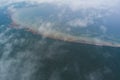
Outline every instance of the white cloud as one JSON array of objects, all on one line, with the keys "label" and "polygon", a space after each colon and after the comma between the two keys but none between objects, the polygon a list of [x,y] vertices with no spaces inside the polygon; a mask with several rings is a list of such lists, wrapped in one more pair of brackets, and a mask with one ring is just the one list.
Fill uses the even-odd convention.
[{"label": "white cloud", "polygon": [[51,3],[59,5],[67,5],[68,6],[73,10],[85,9],[92,8],[98,8],[96,9],[101,8],[110,8],[118,5],[120,2],[119,0],[8,0],[10,1],[6,0],[0,0],[0,4],[1,6],[10,4],[11,3],[22,2],[23,1],[31,3]]},{"label": "white cloud", "polygon": [[[13,35],[12,35],[8,37],[4,35],[9,31],[10,31],[10,28],[7,28],[6,30],[1,33],[0,34],[0,44],[5,44],[8,40],[12,38]],[[0,27],[0,29],[1,29],[1,28]],[[6,37],[7,37],[7,38],[6,39]]]},{"label": "white cloud", "polygon": [[69,22],[68,21],[68,25],[75,27],[87,27],[89,25],[90,21],[86,19],[81,20],[83,19],[76,19],[74,20],[73,20]]},{"label": "white cloud", "polygon": [[116,5],[119,1],[120,0],[28,0],[31,1],[42,3],[45,2],[52,3],[56,3],[60,5],[68,5],[72,8],[74,9],[87,8],[95,8],[102,7],[100,8],[105,7],[111,7]]},{"label": "white cloud", "polygon": [[43,22],[40,26],[38,30],[38,32],[42,33],[43,34],[48,35],[51,31],[52,33],[52,28],[54,24],[50,22]]},{"label": "white cloud", "polygon": [[106,33],[107,29],[106,27],[102,25],[101,27],[100,25],[100,29],[104,32],[102,33]]}]

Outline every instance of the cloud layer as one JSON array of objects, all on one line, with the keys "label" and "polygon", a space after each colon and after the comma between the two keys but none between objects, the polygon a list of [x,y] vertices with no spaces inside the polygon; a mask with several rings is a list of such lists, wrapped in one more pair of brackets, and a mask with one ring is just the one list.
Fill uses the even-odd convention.
[{"label": "cloud layer", "polygon": [[21,2],[25,1],[23,2],[34,3],[32,4],[37,3],[52,3],[56,4],[60,6],[61,5],[66,5],[70,7],[71,9],[76,10],[82,9],[95,8],[102,8],[100,9],[105,8],[109,8],[117,6],[120,2],[119,0],[8,0],[10,1],[6,0],[1,0],[0,3],[1,6],[11,4],[12,3]]}]

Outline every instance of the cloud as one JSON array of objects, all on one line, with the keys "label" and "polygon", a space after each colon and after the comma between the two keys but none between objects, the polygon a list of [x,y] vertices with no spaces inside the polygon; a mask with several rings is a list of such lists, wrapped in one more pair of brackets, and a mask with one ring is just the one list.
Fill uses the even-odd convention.
[{"label": "cloud", "polygon": [[118,5],[119,0],[113,0],[115,1],[111,0],[96,0],[98,1],[94,0],[28,0],[32,2],[36,2],[43,3],[43,2],[54,3],[60,5],[67,5],[71,7],[73,9],[77,9],[75,10],[82,8],[97,8],[110,7],[116,6],[117,3]]},{"label": "cloud", "polygon": [[[94,20],[95,19],[102,18],[106,15],[110,15],[112,10],[113,13],[114,12],[116,11],[113,11],[115,7],[119,5],[118,4],[120,1],[118,0],[96,0],[98,1],[94,0],[8,0],[10,1],[6,0],[1,0],[3,1],[0,1],[1,6],[3,5],[7,5],[13,3],[24,2],[22,1],[33,4],[48,3],[57,5],[58,7],[62,7],[63,9],[63,11],[62,12],[58,14],[59,19],[60,18],[65,15],[63,14],[66,13],[66,9],[64,8],[65,6],[69,7],[72,11],[76,11],[80,10],[80,13],[86,14],[86,13],[88,14],[84,16],[87,16],[83,18],[85,19],[75,19],[68,22],[69,25],[73,26],[86,27],[90,24],[94,23],[93,19]],[[14,7],[15,6],[12,6],[8,7],[8,10],[12,12],[15,12],[16,11]],[[104,10],[106,11],[103,13],[101,13],[103,9]],[[92,11],[88,12],[86,11],[90,10]]]},{"label": "cloud", "polygon": [[[17,31],[14,30],[14,33],[12,28],[8,28],[8,27],[3,25],[1,26],[0,27],[1,31],[0,32],[0,56],[1,54],[0,63],[0,80],[14,80],[18,79],[18,76],[20,80],[31,80],[31,75],[33,78],[33,73],[37,71],[36,68],[37,70],[36,65],[39,69],[40,67],[43,63],[40,63],[41,55],[42,54],[40,54],[43,50],[40,48],[43,47],[44,49],[43,41],[40,41],[42,40],[37,38],[33,39],[33,35],[31,40],[28,37],[28,34],[27,37],[23,36],[21,32]],[[27,47],[24,45],[28,42],[29,43]],[[25,50],[22,48],[19,47],[22,46],[26,49]],[[32,49],[27,49],[30,47],[32,47]],[[25,33],[26,36],[27,33]],[[37,43],[40,42],[42,43]],[[37,51],[40,51],[40,53],[39,52]],[[19,35],[19,39],[18,37]],[[38,49],[37,47],[38,45]]]},{"label": "cloud", "polygon": [[10,1],[6,0],[0,0],[0,4],[1,6],[11,4],[12,3],[21,2],[25,1],[23,2],[34,3],[32,4],[37,3],[50,3],[55,4],[60,6],[63,5],[69,6],[72,10],[86,9],[90,8],[94,8],[98,9],[99,8],[100,9],[105,8],[103,9],[108,8],[110,8],[116,6],[117,6],[120,1],[118,0],[8,0]]},{"label": "cloud", "polygon": [[100,25],[100,29],[104,32],[102,33],[106,33],[107,29],[106,27],[102,25],[101,27]]},{"label": "cloud", "polygon": [[[43,32],[42,33],[51,31],[52,26],[54,26],[54,23],[50,22],[42,22],[42,23],[39,28],[39,30],[38,28],[39,32]],[[47,31],[46,32],[46,30],[47,30]]]},{"label": "cloud", "polygon": [[69,21],[68,24],[69,25],[73,27],[88,27],[89,23],[93,20],[89,21],[88,19],[76,19]]}]

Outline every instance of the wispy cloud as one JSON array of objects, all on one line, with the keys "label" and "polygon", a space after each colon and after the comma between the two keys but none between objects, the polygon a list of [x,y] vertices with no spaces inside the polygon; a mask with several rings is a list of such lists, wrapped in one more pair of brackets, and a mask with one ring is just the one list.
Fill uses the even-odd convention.
[{"label": "wispy cloud", "polygon": [[82,27],[80,28],[84,27],[88,27],[88,25],[92,22],[92,18],[91,21],[87,19],[74,19],[76,20],[72,20],[68,22],[68,26],[69,25],[73,27]]},{"label": "wispy cloud", "polygon": [[116,6],[120,1],[118,0],[8,0],[10,1],[6,0],[1,0],[0,3],[1,7],[3,5],[11,4],[10,3],[22,2],[25,1],[23,2],[36,3],[51,3],[59,5],[66,5],[70,7],[71,9],[76,10],[82,9],[95,8],[110,8]]}]

